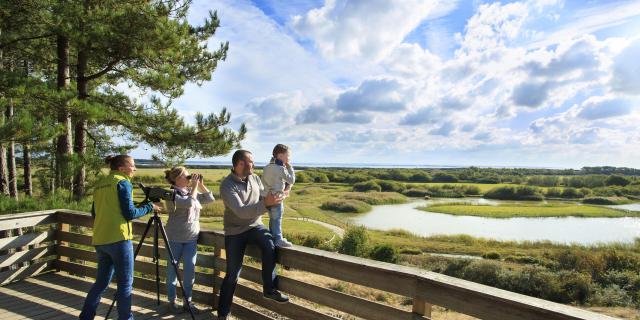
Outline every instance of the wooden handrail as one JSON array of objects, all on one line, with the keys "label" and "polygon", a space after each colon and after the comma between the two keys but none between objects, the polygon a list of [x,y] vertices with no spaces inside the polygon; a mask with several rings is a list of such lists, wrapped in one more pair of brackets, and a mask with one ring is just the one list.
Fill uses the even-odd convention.
[{"label": "wooden handrail", "polygon": [[[577,320],[616,319],[611,317],[577,308],[519,294],[464,280],[420,269],[381,262],[300,246],[278,249],[277,262],[288,267],[408,297],[413,299],[413,312],[403,310],[348,295],[309,283],[305,283],[283,276],[283,289],[296,296],[327,307],[349,313],[363,318],[376,319],[386,318],[381,314],[397,312],[395,319],[429,319],[431,305],[437,305],[482,319],[519,319]],[[199,262],[214,270],[209,280],[206,274],[199,273],[195,283],[211,288],[200,292],[193,298],[214,306],[220,279],[219,273],[225,269],[223,263],[224,235],[221,231],[203,230],[200,235],[198,244],[215,247],[215,253],[204,253]],[[92,228],[93,220],[88,213],[69,210],[55,210],[55,222]],[[289,307],[285,305],[271,308],[284,315],[295,318],[312,316],[329,319],[333,317],[293,302]],[[241,284],[235,294],[245,300],[269,309],[270,303],[258,298],[259,292]],[[88,245],[91,237],[66,231],[59,231],[55,234],[62,241],[84,245]],[[58,254],[66,257],[88,261],[92,259],[91,251],[61,247]],[[28,217],[33,224],[51,211],[1,217],[0,224],[12,225],[18,217]],[[92,267],[62,260],[58,265],[63,270],[89,275]],[[256,283],[260,282],[259,269],[248,266],[241,277]],[[238,313],[268,319],[267,315],[258,316],[255,312],[237,305]],[[143,231],[146,223],[135,220],[133,233],[139,234]],[[248,247],[247,255],[260,259],[260,254],[256,247]],[[147,263],[139,262],[140,271],[155,269]],[[142,279],[139,286],[151,288],[150,280]],[[319,294],[324,296],[313,298]]]}]

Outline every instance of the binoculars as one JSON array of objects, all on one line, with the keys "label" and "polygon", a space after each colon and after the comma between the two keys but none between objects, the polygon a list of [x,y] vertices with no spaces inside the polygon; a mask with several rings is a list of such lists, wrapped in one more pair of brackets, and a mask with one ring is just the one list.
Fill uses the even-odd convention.
[{"label": "binoculars", "polygon": [[189,180],[194,179],[202,179],[203,176],[200,174],[191,174],[185,177]]}]

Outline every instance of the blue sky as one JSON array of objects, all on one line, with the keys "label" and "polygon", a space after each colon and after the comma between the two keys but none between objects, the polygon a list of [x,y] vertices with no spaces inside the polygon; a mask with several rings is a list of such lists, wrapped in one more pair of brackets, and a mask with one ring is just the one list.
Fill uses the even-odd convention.
[{"label": "blue sky", "polygon": [[[186,120],[192,121],[196,112],[217,112],[224,106],[231,111],[233,129],[245,123],[250,131],[242,146],[253,151],[257,160],[266,161],[274,144],[285,143],[293,147],[293,159],[300,163],[375,163],[501,166],[578,167],[600,165],[640,167],[640,25],[640,1],[583,1],[535,0],[525,1],[321,0],[301,1],[195,0],[189,18],[194,23],[201,22],[209,10],[218,10],[221,26],[209,46],[215,49],[221,41],[230,41],[229,58],[220,64],[211,81],[200,86],[188,85],[183,96],[173,103]],[[149,157],[154,149],[142,146],[132,153],[137,157]],[[199,160],[227,161],[230,156],[216,158]]]}]

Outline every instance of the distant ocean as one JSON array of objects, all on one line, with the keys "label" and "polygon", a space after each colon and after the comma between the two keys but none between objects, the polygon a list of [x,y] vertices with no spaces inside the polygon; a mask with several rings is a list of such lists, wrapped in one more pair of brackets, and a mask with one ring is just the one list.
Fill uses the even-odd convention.
[{"label": "distant ocean", "polygon": [[[296,162],[293,164],[297,167],[324,168],[384,168],[388,169],[397,168],[405,168],[412,169],[423,168],[428,169],[451,168],[451,169],[458,168],[466,168],[471,166],[469,165],[444,165],[422,164],[388,164],[366,163],[312,163]],[[230,162],[224,161],[186,161],[186,165],[203,166],[229,167],[231,166]],[[480,168],[516,168],[539,169],[565,169],[567,168],[553,167],[513,166],[473,166]],[[266,162],[257,162],[254,164],[258,167],[262,167],[266,165]]]}]

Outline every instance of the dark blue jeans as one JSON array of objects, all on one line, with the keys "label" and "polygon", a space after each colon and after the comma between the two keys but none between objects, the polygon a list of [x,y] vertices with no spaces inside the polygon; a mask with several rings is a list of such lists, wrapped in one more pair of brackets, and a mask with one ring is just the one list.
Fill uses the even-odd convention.
[{"label": "dark blue jeans", "polygon": [[131,312],[132,290],[134,263],[134,256],[132,244],[131,240],[124,240],[115,243],[95,246],[98,263],[96,280],[86,297],[79,319],[84,320],[89,320],[94,319],[101,296],[108,286],[115,271],[117,280],[117,293],[116,297],[119,320],[129,320],[134,318]]},{"label": "dark blue jeans", "polygon": [[267,293],[277,289],[275,245],[274,247],[273,237],[267,228],[261,225],[240,234],[225,236],[225,243],[227,271],[220,290],[220,297],[218,305],[218,316],[225,316],[229,314],[232,303],[234,293],[242,267],[245,250],[248,244],[255,244],[261,249],[263,292]]}]

